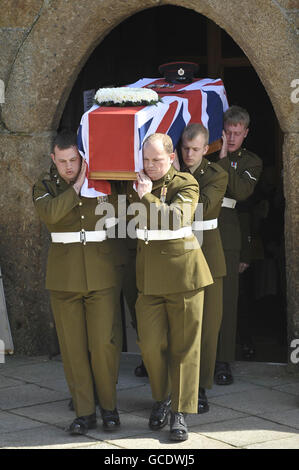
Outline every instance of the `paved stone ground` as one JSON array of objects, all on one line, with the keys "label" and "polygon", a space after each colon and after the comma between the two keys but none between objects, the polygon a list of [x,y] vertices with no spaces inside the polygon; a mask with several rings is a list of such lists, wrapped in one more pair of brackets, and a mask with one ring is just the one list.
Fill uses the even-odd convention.
[{"label": "paved stone ground", "polygon": [[122,357],[118,387],[118,407],[122,423],[120,429],[113,433],[104,433],[99,419],[98,427],[84,436],[70,436],[63,430],[74,418],[74,413],[68,409],[69,393],[64,377],[63,367],[59,356],[51,360],[45,357],[34,357],[6,356],[4,364],[0,364],[0,449],[104,449],[108,452],[131,449],[179,450],[228,449],[299,449],[299,374],[289,373],[286,365],[255,362],[236,362],[233,367],[235,382],[229,386],[214,386],[208,393],[210,411],[202,415],[189,415],[187,419],[189,431],[189,439],[181,443],[174,443],[168,440],[169,426],[158,432],[151,431],[148,427],[148,419],[152,403],[149,380],[135,377],[133,371],[140,361],[139,354],[123,353]]}]

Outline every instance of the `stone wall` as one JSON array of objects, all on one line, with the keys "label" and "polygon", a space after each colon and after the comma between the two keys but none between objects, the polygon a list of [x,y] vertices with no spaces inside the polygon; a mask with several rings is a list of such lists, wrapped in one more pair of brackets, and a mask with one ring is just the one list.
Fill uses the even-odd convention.
[{"label": "stone wall", "polygon": [[5,83],[5,102],[2,106],[0,133],[0,183],[1,187],[0,202],[1,213],[0,224],[1,233],[0,260],[3,273],[8,311],[16,350],[21,353],[32,354],[47,353],[53,342],[48,296],[44,289],[44,273],[48,236],[34,213],[31,197],[31,187],[38,174],[49,164],[50,141],[60,119],[65,103],[80,70],[92,51],[112,29],[129,16],[143,9],[169,4],[190,8],[210,18],[227,31],[244,51],[257,71],[271,100],[285,136],[284,154],[286,210],[286,241],[289,331],[290,338],[299,336],[299,316],[297,299],[299,250],[297,242],[299,234],[298,187],[298,104],[291,101],[290,81],[298,77],[298,37],[295,30],[298,25],[297,1],[287,0],[174,0],[170,1],[148,0],[109,1],[102,0],[0,0],[0,77]]},{"label": "stone wall", "polygon": [[0,201],[1,213],[0,225],[1,229],[0,261],[3,274],[6,300],[14,344],[17,352],[29,354],[44,353],[55,353],[56,337],[47,294],[44,288],[45,266],[48,242],[48,235],[44,227],[35,215],[32,202],[32,187],[43,166],[48,168],[49,142],[51,138],[48,132],[44,135],[22,135],[7,133],[2,133],[0,137],[1,187],[1,197]]},{"label": "stone wall", "polygon": [[[292,340],[299,337],[299,298],[298,294],[299,290],[299,196],[299,141],[297,133],[290,133],[285,136],[284,147],[284,171],[283,175],[284,183],[284,191],[286,203],[285,216],[285,239],[286,261],[287,300],[287,306],[288,310],[287,314],[288,324],[288,344],[291,345]],[[292,349],[289,352],[291,355]]]}]

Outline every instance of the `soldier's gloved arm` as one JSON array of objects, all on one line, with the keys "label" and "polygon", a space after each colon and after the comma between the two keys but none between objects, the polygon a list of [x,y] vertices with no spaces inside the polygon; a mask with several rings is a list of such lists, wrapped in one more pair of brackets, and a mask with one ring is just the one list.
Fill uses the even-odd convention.
[{"label": "soldier's gloved arm", "polygon": [[54,224],[58,222],[72,210],[76,206],[77,206],[80,200],[76,192],[72,186],[62,193],[57,196],[51,195],[49,191],[42,183],[37,183],[33,188],[33,200],[35,208],[41,220],[47,224]]},{"label": "soldier's gloved arm", "polygon": [[215,177],[214,177],[212,182],[200,188],[199,203],[203,203],[203,216],[206,220],[210,218],[210,213],[214,213],[215,207],[217,207],[222,200],[226,192],[228,181],[228,175],[225,171],[220,173],[215,173]]},{"label": "soldier's gloved arm", "polygon": [[253,192],[261,173],[262,169],[262,165],[261,161],[255,161],[251,164],[247,165],[246,169],[239,170],[232,167],[228,157],[226,157],[216,162],[221,166],[227,171],[229,176],[228,187],[228,191],[227,195],[232,198],[238,201],[246,200]]},{"label": "soldier's gloved arm", "polygon": [[[194,179],[195,183],[189,183],[183,187],[179,188],[178,192],[174,195],[170,203],[163,202],[157,197],[150,193],[146,193],[141,200],[145,205],[147,209],[147,227],[153,229],[164,229],[177,230],[182,227],[191,225],[192,223],[197,205],[199,194],[199,190],[197,182]],[[153,221],[157,222],[157,226],[153,227]]]}]

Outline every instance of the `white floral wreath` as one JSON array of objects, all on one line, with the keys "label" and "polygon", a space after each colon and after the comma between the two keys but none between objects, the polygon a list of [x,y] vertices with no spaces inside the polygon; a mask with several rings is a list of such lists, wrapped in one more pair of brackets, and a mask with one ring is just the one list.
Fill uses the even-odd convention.
[{"label": "white floral wreath", "polygon": [[121,87],[117,88],[100,88],[96,93],[94,98],[96,103],[102,106],[142,106],[155,104],[159,101],[159,97],[157,93],[153,90],[145,88],[140,88]]}]

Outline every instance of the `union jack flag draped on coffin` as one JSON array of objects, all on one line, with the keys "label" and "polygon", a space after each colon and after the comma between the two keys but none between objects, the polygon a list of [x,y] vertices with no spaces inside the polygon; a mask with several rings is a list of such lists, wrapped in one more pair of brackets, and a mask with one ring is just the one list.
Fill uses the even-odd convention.
[{"label": "union jack flag draped on coffin", "polygon": [[[92,106],[82,117],[78,132],[78,146],[80,154],[86,159],[90,176],[96,171],[120,171],[137,172],[143,168],[142,155],[142,143],[147,136],[157,132],[166,133],[171,137],[175,148],[178,143],[183,130],[188,123],[197,122],[202,123],[209,131],[210,136],[209,144],[221,138],[223,126],[223,114],[229,106],[222,79],[195,79],[189,85],[175,84],[169,84],[163,79],[144,78],[128,86],[136,88],[147,87],[152,88],[159,93],[161,100],[157,105],[141,107],[124,107],[126,108]],[[110,182],[103,180],[89,178],[84,181],[81,191],[82,196],[89,197],[96,197],[101,195],[110,194]]]}]

